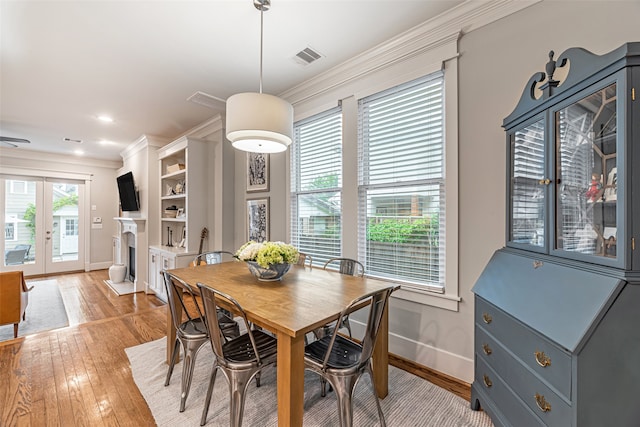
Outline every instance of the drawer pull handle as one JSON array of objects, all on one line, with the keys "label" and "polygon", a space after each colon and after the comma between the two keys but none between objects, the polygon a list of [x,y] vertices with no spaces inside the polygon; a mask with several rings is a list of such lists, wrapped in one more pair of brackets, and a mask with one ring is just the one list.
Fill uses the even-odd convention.
[{"label": "drawer pull handle", "polygon": [[551,365],[551,359],[544,352],[536,351],[535,352],[535,359],[539,366],[543,367],[543,368]]},{"label": "drawer pull handle", "polygon": [[486,324],[490,324],[492,321],[492,317],[487,313],[483,313],[482,316],[483,320]]},{"label": "drawer pull handle", "polygon": [[483,381],[486,387],[490,388],[491,386],[492,388],[492,382],[489,377],[485,374],[483,376]]},{"label": "drawer pull handle", "polygon": [[549,412],[551,409],[551,405],[545,400],[544,396],[537,393],[535,395],[536,404],[542,412]]},{"label": "drawer pull handle", "polygon": [[490,355],[492,354],[492,350],[489,346],[489,345],[485,343],[485,344],[482,345],[483,351],[486,355]]}]

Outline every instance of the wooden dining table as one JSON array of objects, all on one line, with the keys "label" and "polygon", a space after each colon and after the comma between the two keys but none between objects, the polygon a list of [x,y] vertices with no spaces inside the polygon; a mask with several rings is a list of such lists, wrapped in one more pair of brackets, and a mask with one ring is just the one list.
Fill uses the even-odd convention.
[{"label": "wooden dining table", "polygon": [[[270,282],[260,281],[251,274],[244,262],[233,261],[218,264],[194,266],[169,270],[176,276],[195,288],[200,283],[232,296],[243,308],[249,321],[275,334],[277,338],[277,405],[279,426],[302,426],[304,398],[304,338],[307,333],[338,318],[341,311],[354,299],[365,294],[393,286],[389,283],[376,279],[346,275],[333,271],[295,265],[280,281]],[[388,313],[385,309],[374,351],[373,363],[375,385],[380,399],[388,395]],[[169,360],[175,336],[174,324],[168,316],[167,347],[167,360]]]}]

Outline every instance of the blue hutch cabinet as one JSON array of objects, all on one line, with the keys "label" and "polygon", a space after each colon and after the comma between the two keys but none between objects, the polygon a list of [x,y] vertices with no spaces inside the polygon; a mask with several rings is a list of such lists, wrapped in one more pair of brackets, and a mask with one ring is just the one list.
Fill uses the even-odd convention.
[{"label": "blue hutch cabinet", "polygon": [[556,59],[551,51],[545,69],[531,77],[515,110],[503,121],[508,146],[506,247],[496,251],[472,290],[475,294],[475,377],[472,386],[471,408],[486,410],[496,426],[640,427],[640,246],[640,194],[640,42],[628,43],[601,57],[579,48],[568,49]]}]

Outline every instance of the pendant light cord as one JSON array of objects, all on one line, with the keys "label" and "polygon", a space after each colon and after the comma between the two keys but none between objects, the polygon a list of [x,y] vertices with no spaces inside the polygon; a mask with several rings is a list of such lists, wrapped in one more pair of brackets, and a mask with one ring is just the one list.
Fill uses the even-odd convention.
[{"label": "pendant light cord", "polygon": [[263,90],[263,25],[264,5],[260,10],[260,18],[261,16],[260,23],[260,71],[259,80],[260,78],[259,87],[259,93],[262,94]]}]

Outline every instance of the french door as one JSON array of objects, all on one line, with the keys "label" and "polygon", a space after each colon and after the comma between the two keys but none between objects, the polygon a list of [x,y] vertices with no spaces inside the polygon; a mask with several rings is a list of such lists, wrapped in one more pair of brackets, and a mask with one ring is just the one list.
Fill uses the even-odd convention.
[{"label": "french door", "polygon": [[27,275],[45,274],[79,270],[84,270],[85,264],[85,181],[81,180],[19,176],[2,176],[0,185],[2,209],[5,234],[1,248],[5,254],[2,271],[21,270]]}]

